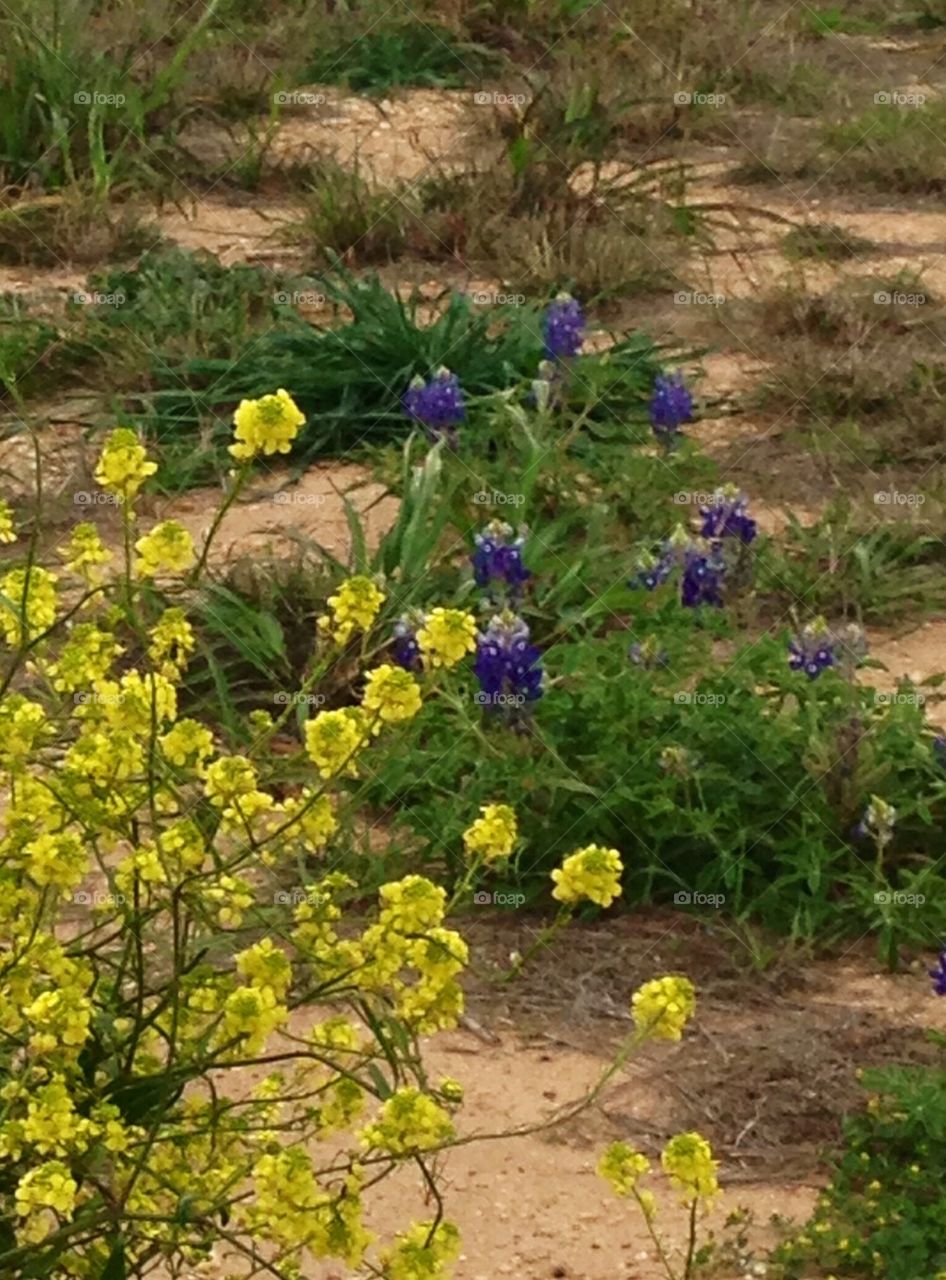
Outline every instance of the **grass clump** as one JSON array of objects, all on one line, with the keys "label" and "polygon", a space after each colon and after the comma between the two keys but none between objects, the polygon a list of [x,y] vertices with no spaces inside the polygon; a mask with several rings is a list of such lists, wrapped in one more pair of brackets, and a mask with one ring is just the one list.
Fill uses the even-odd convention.
[{"label": "grass clump", "polygon": [[850,232],[835,224],[814,221],[791,229],[782,240],[782,252],[790,259],[813,259],[821,261],[842,261],[859,257],[872,251],[875,247],[870,240]]},{"label": "grass clump", "polygon": [[202,4],[169,54],[159,48],[160,30],[152,37],[141,25],[128,29],[127,14],[119,4],[100,5],[90,0],[64,0],[51,6],[36,6],[25,0],[15,0],[0,13],[0,181],[7,186],[38,185],[48,191],[86,180],[96,195],[104,196],[121,181],[168,183],[169,168],[160,161],[172,148],[173,124],[181,109],[177,94],[184,80],[188,58],[204,37],[217,0]]},{"label": "grass clump", "polygon": [[436,23],[414,19],[387,21],[356,36],[330,43],[308,62],[300,76],[300,83],[342,83],[354,92],[381,95],[399,87],[458,88],[476,82],[497,68],[497,56],[483,46],[458,40],[454,33]]},{"label": "grass clump", "polygon": [[[328,301],[351,318],[339,327],[311,326],[291,317],[254,340],[243,359],[201,359],[175,364],[160,358],[155,367],[160,388],[146,399],[152,427],[165,439],[192,435],[200,418],[210,412],[224,413],[239,400],[256,395],[260,386],[290,386],[308,421],[295,452],[299,460],[349,452],[353,447],[403,439],[412,427],[402,407],[402,397],[415,373],[425,377],[444,364],[459,376],[469,401],[475,429],[476,402],[520,386],[523,397],[543,354],[540,309],[526,305],[477,306],[466,294],[444,293],[432,324],[418,309],[439,305],[415,294],[406,299],[388,290],[376,276],[358,280],[339,270],[317,280]],[[587,416],[592,420],[612,414],[616,403],[639,405],[659,368],[657,348],[638,333],[612,347],[606,364],[589,356],[586,363],[606,371],[576,380],[576,396],[588,399]]]}]

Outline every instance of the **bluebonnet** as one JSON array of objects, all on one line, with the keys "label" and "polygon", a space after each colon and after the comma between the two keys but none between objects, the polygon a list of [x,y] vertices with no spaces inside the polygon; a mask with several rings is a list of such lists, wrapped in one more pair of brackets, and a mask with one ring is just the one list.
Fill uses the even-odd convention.
[{"label": "bluebonnet", "polygon": [[394,637],[392,645],[392,660],[398,665],[409,671],[421,671],[422,665],[420,646],[416,636],[416,630],[419,622],[405,615],[399,619],[394,628]]},{"label": "bluebonnet", "polygon": [[631,580],[629,585],[633,587],[643,587],[649,590],[654,590],[668,579],[674,568],[676,561],[673,552],[667,549],[669,544],[665,543],[659,559],[647,551],[638,558],[636,575]]},{"label": "bluebonnet", "polygon": [[521,618],[507,609],[492,618],[486,630],[478,634],[474,667],[481,689],[480,700],[487,703],[501,704],[507,699],[511,702],[532,702],[541,697],[543,676],[540,650],[532,643],[528,626]]},{"label": "bluebonnet", "polygon": [[938,735],[933,739],[932,748],[935,757],[941,766],[946,767],[946,736],[942,735]]},{"label": "bluebonnet", "polygon": [[650,418],[653,429],[658,438],[669,446],[680,432],[681,424],[691,421],[693,410],[693,398],[685,383],[681,371],[669,375],[659,374],[655,379],[650,405]]},{"label": "bluebonnet", "polygon": [[713,539],[733,537],[745,544],[751,543],[757,535],[757,522],[748,515],[748,498],[734,486],[725,486],[714,492],[710,503],[699,508],[702,523],[700,532],[704,538]]},{"label": "bluebonnet", "polygon": [[525,543],[525,529],[520,529],[517,534],[511,526],[500,520],[492,520],[481,533],[475,535],[475,549],[471,558],[476,585],[482,588],[488,587],[494,580],[506,585],[513,595],[520,593],[522,585],[532,576],[523,563],[522,554]]},{"label": "bluebonnet", "polygon": [[789,643],[789,665],[792,670],[804,671],[809,679],[816,679],[826,668],[836,665],[837,659],[834,639],[824,620],[819,618],[804,627]]},{"label": "bluebonnet", "polygon": [[581,306],[569,293],[561,293],[555,298],[546,311],[543,323],[543,332],[546,357],[552,359],[572,358],[578,355],[582,346],[585,321]]},{"label": "bluebonnet", "polygon": [[720,543],[693,537],[679,524],[669,539],[663,542],[659,558],[648,554],[639,559],[637,573],[629,585],[653,590],[667,580],[676,568],[680,570],[680,588],[681,602],[689,608],[703,604],[722,605],[721,589],[726,569]]},{"label": "bluebonnet", "polygon": [[681,580],[681,602],[688,607],[695,607],[701,604],[722,605],[721,585],[726,566],[722,558],[721,550],[717,544],[711,543],[702,548],[694,543],[684,552],[683,569]]},{"label": "bluebonnet", "polygon": [[412,380],[403,398],[403,408],[412,419],[424,426],[430,436],[437,439],[444,435],[450,443],[456,443],[456,428],[466,420],[466,407],[459,378],[442,366],[427,382],[418,375]]},{"label": "bluebonnet", "polygon": [[938,958],[937,966],[929,971],[929,975],[933,980],[933,990],[936,995],[946,996],[946,947],[945,945]]}]

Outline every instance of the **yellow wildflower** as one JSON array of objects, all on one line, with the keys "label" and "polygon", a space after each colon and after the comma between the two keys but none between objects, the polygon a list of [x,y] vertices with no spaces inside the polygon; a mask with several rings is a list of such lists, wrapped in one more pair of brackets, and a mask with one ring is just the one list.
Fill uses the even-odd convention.
[{"label": "yellow wildflower", "polygon": [[620,854],[614,849],[591,845],[568,856],[560,868],[551,873],[555,885],[552,896],[563,903],[572,904],[586,899],[607,908],[621,892],[620,878],[623,870]]},{"label": "yellow wildflower", "polygon": [[234,422],[236,442],[228,448],[232,456],[241,461],[249,460],[261,454],[288,453],[300,428],[305,422],[305,418],[289,394],[283,389],[255,400],[242,400],[234,414]]},{"label": "yellow wildflower", "polygon": [[515,811],[506,804],[488,804],[481,807],[481,814],[463,834],[465,852],[469,858],[480,857],[487,863],[508,857],[514,849],[518,833]]},{"label": "yellow wildflower", "polygon": [[[390,723],[411,719],[421,708],[420,688],[412,675],[402,668],[385,663],[368,673],[362,703],[363,709],[383,722]],[[375,723],[374,732],[380,731],[380,725]]]},{"label": "yellow wildflower", "polygon": [[422,627],[417,631],[416,638],[426,665],[435,668],[439,667],[450,668],[458,664],[465,656],[476,648],[477,621],[471,614],[462,610],[437,607],[428,614]]},{"label": "yellow wildflower", "polygon": [[680,1040],[685,1026],[695,1010],[695,991],[692,983],[685,977],[666,976],[644,983],[632,996],[632,1012],[635,1024],[639,1032],[656,1039]]},{"label": "yellow wildflower", "polygon": [[134,430],[127,428],[117,428],[109,435],[99,459],[94,475],[96,482],[107,490],[116,494],[123,502],[133,498],[145,481],[157,472],[157,464],[148,460],[146,451]]}]

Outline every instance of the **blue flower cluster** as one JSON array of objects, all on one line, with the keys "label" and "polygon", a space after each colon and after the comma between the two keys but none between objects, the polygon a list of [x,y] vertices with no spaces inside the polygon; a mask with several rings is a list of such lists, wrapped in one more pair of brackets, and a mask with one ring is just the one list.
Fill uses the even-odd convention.
[{"label": "blue flower cluster", "polygon": [[669,375],[659,374],[655,380],[650,405],[650,418],[653,429],[658,439],[668,447],[673,444],[680,433],[681,426],[692,420],[694,403],[692,395],[686,386],[681,371]]},{"label": "blue flower cluster", "polygon": [[944,947],[938,959],[937,966],[929,971],[929,975],[933,980],[933,986],[934,994],[941,996],[946,996],[946,947]]},{"label": "blue flower cluster", "polygon": [[459,378],[442,366],[427,382],[418,375],[412,380],[403,398],[403,407],[411,418],[423,426],[432,439],[446,438],[451,445],[457,444],[456,428],[466,420],[466,406]]},{"label": "blue flower cluster", "polygon": [[834,638],[823,619],[817,619],[812,623],[807,625],[789,642],[789,665],[792,670],[804,671],[808,679],[815,679],[826,669],[836,664],[837,656]]},{"label": "blue flower cluster", "polygon": [[540,650],[532,643],[528,626],[520,617],[507,609],[492,618],[486,630],[478,635],[474,667],[481,689],[480,701],[494,705],[530,703],[542,696],[543,671]]},{"label": "blue flower cluster", "polygon": [[525,543],[525,529],[520,529],[517,534],[511,526],[500,520],[492,520],[481,533],[475,535],[475,550],[471,557],[476,585],[483,589],[495,582],[508,589],[511,595],[519,595],[523,584],[532,576],[524,566],[522,556]]},{"label": "blue flower cluster", "polygon": [[422,671],[422,662],[420,646],[415,634],[421,621],[403,614],[395,626],[391,657],[394,662],[408,671],[417,672]]},{"label": "blue flower cluster", "polygon": [[726,565],[721,543],[691,536],[682,526],[678,526],[670,538],[663,543],[659,557],[647,555],[638,560],[638,573],[630,582],[631,586],[653,590],[667,580],[675,570],[679,570],[681,601],[686,607],[696,607],[702,604],[722,606],[722,586]]},{"label": "blue flower cluster", "polygon": [[748,498],[734,486],[725,486],[715,492],[710,503],[699,508],[702,523],[700,532],[704,538],[713,539],[732,537],[747,545],[756,539],[758,529],[757,522],[748,515]]},{"label": "blue flower cluster", "polygon": [[584,336],[585,318],[579,302],[567,293],[561,293],[555,298],[546,311],[543,323],[543,333],[546,357],[550,359],[563,359],[572,358],[578,355],[583,344]]}]

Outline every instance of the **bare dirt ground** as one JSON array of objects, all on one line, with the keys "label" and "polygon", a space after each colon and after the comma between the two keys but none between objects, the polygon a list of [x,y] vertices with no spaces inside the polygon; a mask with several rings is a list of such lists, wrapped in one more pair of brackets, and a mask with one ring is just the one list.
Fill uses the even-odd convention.
[{"label": "bare dirt ground", "polygon": [[[448,1210],[462,1230],[463,1249],[456,1280],[654,1280],[662,1274],[653,1245],[632,1208],[615,1197],[594,1171],[600,1152],[610,1140],[627,1140],[656,1160],[661,1144],[674,1132],[696,1128],[714,1142],[724,1194],[701,1224],[721,1245],[714,1275],[731,1279],[765,1275],[764,1252],[807,1217],[823,1180],[822,1154],[839,1138],[841,1114],[864,1103],[855,1072],[864,1065],[931,1060],[924,1027],[946,1028],[946,1008],[930,994],[922,966],[893,976],[880,970],[869,946],[860,944],[825,961],[781,960],[762,973],[752,964],[748,948],[724,927],[667,912],[573,928],[511,985],[496,981],[513,950],[525,951],[542,923],[500,913],[465,925],[476,973],[469,986],[469,1027],[434,1038],[426,1055],[432,1079],[451,1075],[466,1087],[458,1127],[462,1135],[493,1135],[550,1119],[594,1086],[630,1026],[628,1003],[632,988],[657,973],[685,969],[698,985],[698,1014],[681,1044],[652,1043],[616,1074],[592,1109],[544,1132],[508,1138],[490,1136],[449,1153],[443,1164]],[[411,1170],[382,1186],[372,1226],[384,1237],[424,1210],[422,1185]],[[661,1229],[676,1250],[685,1239],[685,1223],[669,1188],[657,1175]],[[746,1240],[737,1245],[731,1214],[747,1222]],[[341,1280],[328,1266],[311,1272],[312,1280]]]}]

